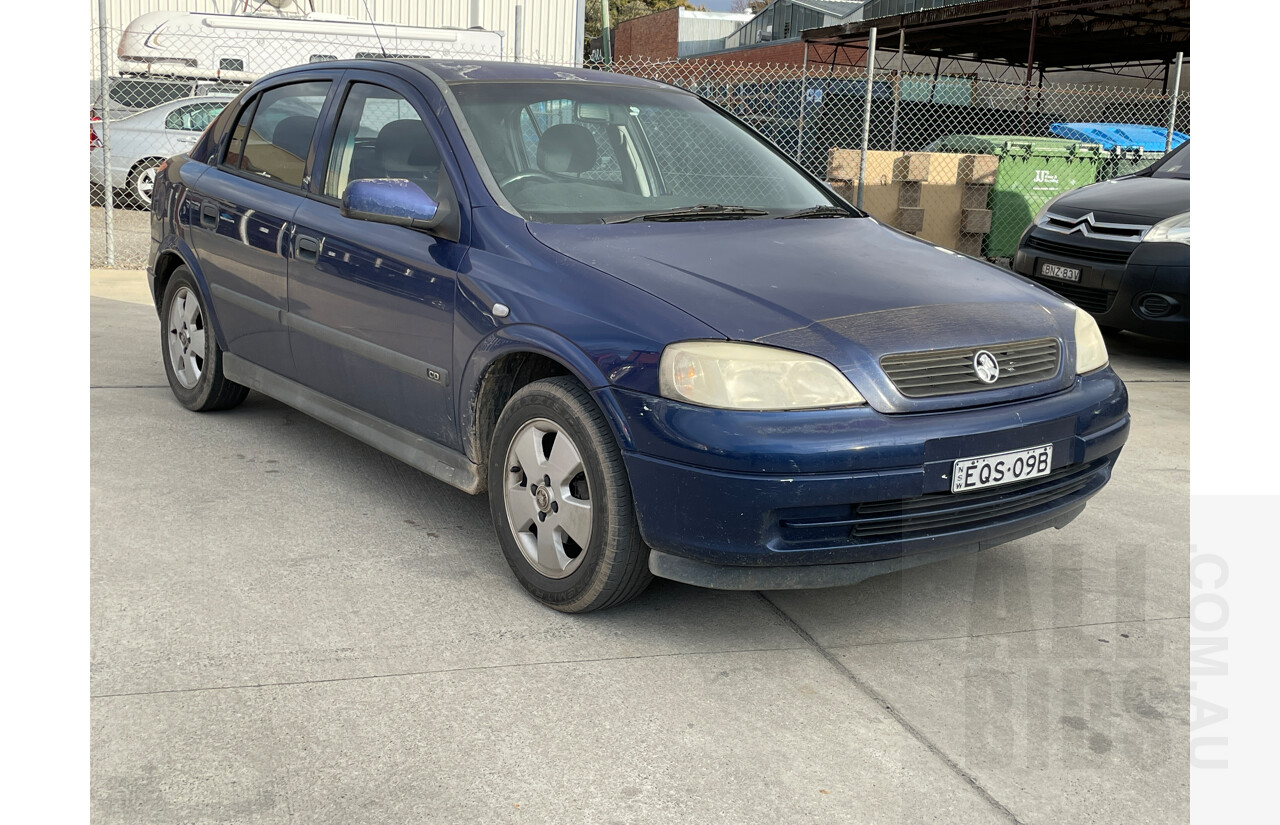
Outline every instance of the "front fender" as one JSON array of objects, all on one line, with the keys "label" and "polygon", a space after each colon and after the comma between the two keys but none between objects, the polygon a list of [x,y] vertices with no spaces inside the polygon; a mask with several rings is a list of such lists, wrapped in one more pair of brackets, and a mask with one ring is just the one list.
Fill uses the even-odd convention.
[{"label": "front fender", "polygon": [[632,449],[632,436],[621,409],[611,393],[597,392],[611,384],[587,353],[566,338],[545,327],[529,324],[513,324],[494,331],[479,342],[468,359],[458,385],[458,419],[464,445],[469,459],[477,463],[482,452],[475,440],[477,420],[477,400],[482,382],[490,367],[503,356],[518,353],[530,353],[546,357],[561,365],[590,391],[604,413],[621,449]]}]

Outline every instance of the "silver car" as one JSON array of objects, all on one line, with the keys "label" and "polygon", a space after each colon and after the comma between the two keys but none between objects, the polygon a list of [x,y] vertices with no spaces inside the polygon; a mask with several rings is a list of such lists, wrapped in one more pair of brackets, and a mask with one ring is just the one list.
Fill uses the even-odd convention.
[{"label": "silver car", "polygon": [[[123,190],[126,199],[142,207],[150,207],[156,167],[167,158],[190,150],[208,125],[233,98],[225,96],[204,96],[173,101],[118,120],[110,121],[110,146],[111,184],[115,190]],[[91,144],[90,179],[93,185],[102,186],[105,179],[101,139]],[[91,126],[98,138],[102,137],[101,122],[91,121]]]}]

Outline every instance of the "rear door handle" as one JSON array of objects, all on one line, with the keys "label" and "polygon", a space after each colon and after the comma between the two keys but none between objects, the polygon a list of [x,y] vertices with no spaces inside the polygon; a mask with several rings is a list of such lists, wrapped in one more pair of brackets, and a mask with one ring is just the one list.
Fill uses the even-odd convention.
[{"label": "rear door handle", "polygon": [[209,229],[214,229],[218,226],[220,212],[216,205],[208,203],[204,203],[201,208],[201,216],[200,218],[202,226]]},{"label": "rear door handle", "polygon": [[320,244],[319,239],[305,235],[297,235],[295,241],[295,257],[299,260],[313,263],[317,262]]}]

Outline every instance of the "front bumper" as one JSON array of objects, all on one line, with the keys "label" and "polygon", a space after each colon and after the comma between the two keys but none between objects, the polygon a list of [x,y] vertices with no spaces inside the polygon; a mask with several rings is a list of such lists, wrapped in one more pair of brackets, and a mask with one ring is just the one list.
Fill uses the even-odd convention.
[{"label": "front bumper", "polygon": [[[989,407],[924,414],[886,415],[864,408],[786,413],[750,413],[706,409],[625,391],[605,390],[631,427],[624,452],[642,536],[652,549],[650,568],[657,575],[703,586],[736,589],[827,586],[994,545],[1071,521],[1106,483],[1128,435],[1127,392],[1110,368],[1079,378],[1071,389],[1041,398]],[[1002,452],[1052,443],[1051,475],[1021,483],[958,494],[950,493],[950,475],[955,459]]]},{"label": "front bumper", "polygon": [[[1183,340],[1189,338],[1190,261],[1189,246],[1176,243],[1147,243],[1129,244],[1068,236],[1031,227],[1023,236],[1013,262],[1013,270],[1062,295],[1092,314],[1100,325],[1168,339]],[[1046,263],[1079,269],[1081,274],[1079,282],[1069,282],[1041,276],[1041,266]]]}]

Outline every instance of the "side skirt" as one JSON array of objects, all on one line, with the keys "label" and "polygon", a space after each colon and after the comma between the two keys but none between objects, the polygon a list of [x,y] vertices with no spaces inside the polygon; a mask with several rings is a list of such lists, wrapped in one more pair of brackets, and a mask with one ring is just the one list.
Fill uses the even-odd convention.
[{"label": "side skirt", "polygon": [[304,413],[429,475],[471,494],[482,492],[484,485],[479,466],[473,463],[464,455],[315,391],[230,353],[223,353],[223,369],[227,378],[273,398]]}]

